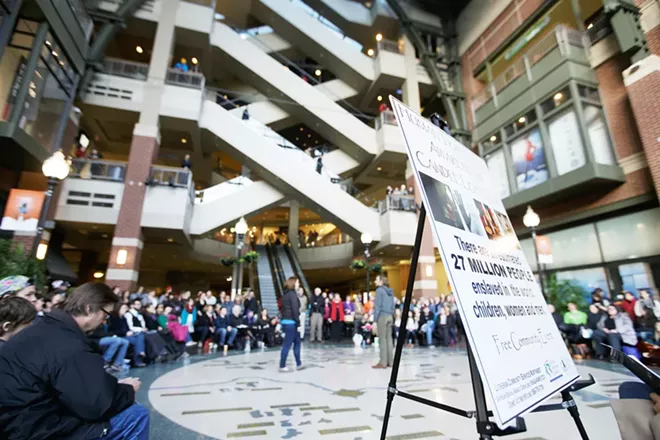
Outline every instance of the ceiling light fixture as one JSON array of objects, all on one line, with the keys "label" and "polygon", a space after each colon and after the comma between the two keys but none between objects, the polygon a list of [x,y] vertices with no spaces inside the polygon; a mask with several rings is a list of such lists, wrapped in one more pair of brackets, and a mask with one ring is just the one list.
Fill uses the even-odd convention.
[{"label": "ceiling light fixture", "polygon": [[383,97],[380,95],[377,96],[377,101],[380,101],[378,102],[382,101]]},{"label": "ceiling light fixture", "polygon": [[170,243],[174,242],[174,239],[173,238],[169,238],[166,240]]},{"label": "ceiling light fixture", "polygon": [[382,167],[378,166],[380,167],[377,167],[377,171],[382,171]]},{"label": "ceiling light fixture", "polygon": [[191,60],[192,64],[197,65],[198,63],[198,59],[196,57],[192,57]]},{"label": "ceiling light fixture", "polygon": [[104,274],[104,272],[100,271],[95,271],[93,275],[94,278],[97,279],[103,278]]},{"label": "ceiling light fixture", "polygon": [[186,138],[182,138],[181,141],[182,144],[186,144],[187,143],[187,139]]},{"label": "ceiling light fixture", "polygon": [[368,49],[367,53],[370,57],[374,55],[374,50],[372,49]]},{"label": "ceiling light fixture", "polygon": [[559,101],[563,98],[563,94],[560,92],[556,93],[553,97],[553,98],[555,101]]},{"label": "ceiling light fixture", "polygon": [[525,116],[521,116],[518,120],[518,121],[520,124],[524,124],[526,122],[526,118]]},{"label": "ceiling light fixture", "polygon": [[144,53],[143,52],[143,48],[142,47],[138,45],[137,47],[136,45],[136,52],[140,54]]},{"label": "ceiling light fixture", "polygon": [[594,25],[592,24],[594,23],[590,23],[587,27],[587,29],[592,29]]},{"label": "ceiling light fixture", "polygon": [[490,138],[491,143],[492,142],[495,142],[497,140],[497,136],[496,135],[492,135]]},{"label": "ceiling light fixture", "polygon": [[315,71],[315,75],[317,76],[321,76],[322,72],[320,69],[316,69]]},{"label": "ceiling light fixture", "polygon": [[380,33],[376,34],[376,37],[375,37],[378,42],[379,42],[383,39],[383,35]]},{"label": "ceiling light fixture", "polygon": [[300,130],[301,132],[305,130],[304,129],[301,125]]}]

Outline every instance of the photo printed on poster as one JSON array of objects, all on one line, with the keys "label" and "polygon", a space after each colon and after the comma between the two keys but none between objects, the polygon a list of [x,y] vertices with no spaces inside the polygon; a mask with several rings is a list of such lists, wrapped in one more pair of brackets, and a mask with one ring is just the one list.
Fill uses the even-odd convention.
[{"label": "photo printed on poster", "polygon": [[535,186],[548,180],[549,176],[545,155],[541,139],[540,131],[537,129],[532,129],[521,137],[516,139],[511,145],[511,153],[514,164],[518,190],[521,191]]},{"label": "photo printed on poster", "polygon": [[[420,188],[420,195],[430,217],[430,221],[468,339],[497,423],[501,426],[534,408],[579,378],[576,368],[545,302],[538,283],[523,253],[511,223],[484,160],[427,120],[390,95],[390,100],[404,138],[410,161]],[[530,165],[529,179],[534,180],[542,170],[540,166]],[[531,153],[533,165],[538,153],[536,149]]]}]

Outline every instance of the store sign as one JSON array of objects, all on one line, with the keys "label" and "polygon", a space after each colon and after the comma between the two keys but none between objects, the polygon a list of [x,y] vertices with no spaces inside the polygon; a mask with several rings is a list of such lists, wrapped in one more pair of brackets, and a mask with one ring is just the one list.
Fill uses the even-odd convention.
[{"label": "store sign", "polygon": [[553,259],[550,238],[547,236],[536,235],[536,243],[538,259],[539,264],[553,264]]},{"label": "store sign", "polygon": [[497,422],[502,425],[531,410],[578,379],[579,375],[541,293],[540,288],[524,255],[485,162],[451,137],[394,98],[389,97],[404,138],[409,156],[430,220],[471,347]]},{"label": "store sign", "polygon": [[37,231],[38,222],[45,196],[45,192],[15,189],[11,189],[10,193],[0,227],[0,229],[18,231]]},{"label": "store sign", "polygon": [[506,52],[504,57],[507,61],[514,57],[514,56],[540,33],[542,29],[548,25],[550,21],[550,17],[546,16],[545,18],[535,25]]},{"label": "store sign", "polygon": [[548,125],[548,129],[553,153],[558,174],[562,175],[586,165],[586,161],[583,144],[576,115],[572,109],[552,120]]}]

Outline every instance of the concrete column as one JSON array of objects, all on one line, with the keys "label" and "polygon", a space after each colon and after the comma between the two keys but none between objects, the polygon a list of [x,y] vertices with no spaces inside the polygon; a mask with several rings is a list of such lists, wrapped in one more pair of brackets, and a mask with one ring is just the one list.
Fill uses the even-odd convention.
[{"label": "concrete column", "polygon": [[[437,281],[436,279],[434,245],[431,227],[428,218],[424,226],[424,232],[420,252],[413,291],[413,294],[415,298],[437,296]],[[419,91],[419,84],[417,78],[417,62],[414,47],[411,41],[406,37],[404,37],[404,58],[406,73],[406,78],[402,87],[404,103],[415,111],[420,112],[421,108],[421,103]],[[406,183],[408,187],[413,186],[415,195],[415,201],[418,206],[421,206],[421,196],[413,171],[408,161],[406,171]],[[407,276],[402,278],[404,285],[407,282],[409,271]]]},{"label": "concrete column", "polygon": [[294,252],[298,253],[299,241],[298,233],[299,227],[299,214],[300,206],[298,201],[292,200],[290,202],[289,225],[289,239],[292,248]]},{"label": "concrete column", "polygon": [[151,167],[158,155],[160,145],[159,112],[164,91],[165,80],[174,41],[176,12],[178,10],[179,0],[163,0],[162,11],[156,33],[145,91],[145,98],[138,122],[135,126],[129,154],[129,163],[126,170],[124,190],[117,223],[112,243],[106,276],[106,282],[111,285],[116,285],[124,289],[130,290],[135,288],[138,280],[143,240],[141,225],[142,210],[146,193],[145,183],[151,174]]},{"label": "concrete column", "polygon": [[656,193],[656,195],[660,195],[660,107],[657,103],[660,103],[660,56],[650,55],[624,71],[623,77],[637,125]]}]

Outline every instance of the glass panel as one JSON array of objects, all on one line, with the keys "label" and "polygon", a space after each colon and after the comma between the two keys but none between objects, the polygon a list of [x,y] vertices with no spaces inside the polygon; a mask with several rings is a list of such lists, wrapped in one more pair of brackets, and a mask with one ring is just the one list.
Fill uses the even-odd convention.
[{"label": "glass panel", "polygon": [[655,286],[653,279],[651,269],[647,263],[640,262],[640,263],[627,264],[618,266],[619,273],[622,279],[623,290],[632,292],[637,297],[639,297],[639,290],[655,291]]},{"label": "glass panel", "polygon": [[582,287],[585,291],[585,300],[587,303],[591,303],[591,292],[597,288],[602,289],[605,294],[609,297],[609,288],[606,275],[604,268],[592,268],[587,269],[556,272],[557,281],[570,281]]},{"label": "glass panel", "polygon": [[613,148],[605,120],[604,114],[602,109],[593,105],[584,105],[584,112],[587,126],[587,130],[594,156],[595,162],[600,164],[613,165],[617,163],[614,154]]},{"label": "glass panel", "polygon": [[602,262],[595,229],[593,224],[589,224],[546,234],[550,241],[553,263],[545,265],[551,269],[556,268],[569,267],[600,263]]},{"label": "glass panel", "polygon": [[558,174],[562,175],[581,167],[585,165],[586,160],[578,122],[576,114],[573,109],[569,109],[553,119],[549,122],[548,127],[551,143]]},{"label": "glass panel", "polygon": [[515,140],[511,145],[511,153],[515,169],[517,186],[520,191],[530,188],[546,181],[549,177],[546,161],[540,134],[539,129],[533,129]]},{"label": "glass panel", "polygon": [[606,261],[612,261],[630,259],[660,254],[660,208],[652,209],[597,222],[597,226],[603,254]]},{"label": "glass panel", "polygon": [[506,166],[504,150],[501,149],[488,155],[485,158],[486,163],[490,172],[491,178],[495,184],[497,193],[502,200],[510,195],[510,189],[507,176],[507,168]]},{"label": "glass panel", "polygon": [[0,104],[2,107],[2,112],[0,116],[0,120],[7,120],[13,107],[16,103],[16,99],[19,89],[25,79],[27,65],[28,51],[11,47],[7,47],[0,62]]},{"label": "glass panel", "polygon": [[555,108],[559,106],[571,98],[570,90],[568,86],[563,89],[555,93],[550,97],[541,103],[541,107],[543,114],[547,113],[551,111]]},{"label": "glass panel", "polygon": [[500,144],[501,142],[501,137],[499,133],[500,132],[496,132],[489,136],[487,140],[483,141],[482,144],[485,149],[488,149],[496,146]]},{"label": "glass panel", "polygon": [[522,250],[533,272],[538,270],[536,258],[533,245],[531,238],[520,240],[521,251]]},{"label": "glass panel", "polygon": [[578,85],[578,91],[580,96],[586,99],[587,99],[600,102],[600,98],[599,93],[597,88],[592,87],[579,84]]},{"label": "glass panel", "polygon": [[52,150],[57,139],[57,133],[67,102],[70,98],[43,62],[40,59],[35,74],[30,82],[29,94],[19,121],[19,127],[32,136],[48,150]]}]

